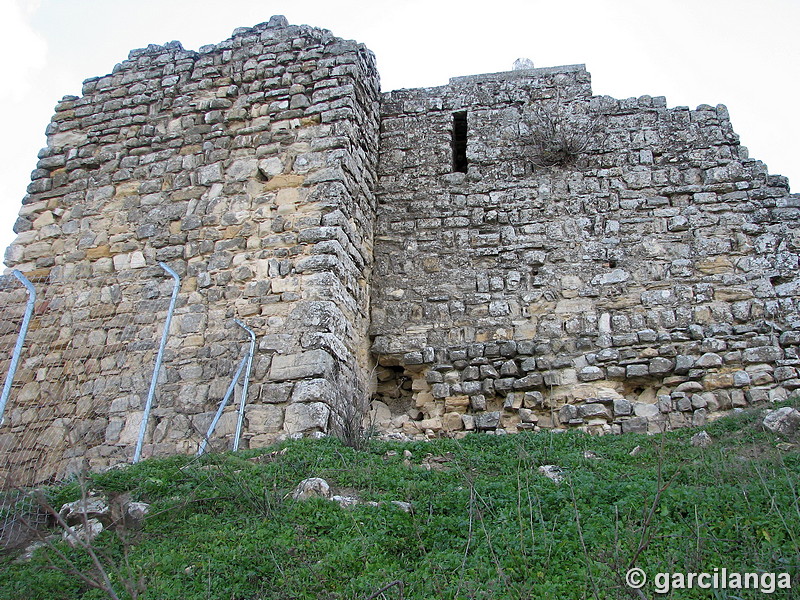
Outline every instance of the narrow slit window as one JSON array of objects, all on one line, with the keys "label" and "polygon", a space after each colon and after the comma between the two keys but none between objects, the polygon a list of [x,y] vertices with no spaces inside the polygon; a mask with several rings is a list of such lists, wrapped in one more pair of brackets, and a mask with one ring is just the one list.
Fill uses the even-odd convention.
[{"label": "narrow slit window", "polygon": [[453,114],[453,128],[452,139],[453,161],[453,171],[460,172],[466,173],[468,164],[467,157],[467,112],[458,112]]}]

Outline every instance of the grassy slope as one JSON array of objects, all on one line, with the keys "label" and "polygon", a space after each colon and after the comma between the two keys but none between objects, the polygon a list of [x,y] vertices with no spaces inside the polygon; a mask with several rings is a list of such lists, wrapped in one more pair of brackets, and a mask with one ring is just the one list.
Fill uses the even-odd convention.
[{"label": "grassy slope", "polygon": [[[716,442],[707,450],[690,446],[691,429],[653,437],[635,435],[592,437],[578,433],[501,436],[473,435],[459,441],[399,444],[372,442],[359,453],[332,439],[286,443],[286,453],[252,462],[258,452],[154,460],[92,477],[91,487],[107,493],[131,491],[135,498],[154,503],[141,531],[130,534],[129,571],[144,578],[146,599],[218,599],[366,598],[387,583],[400,579],[405,585],[405,598],[629,598],[621,578],[641,545],[635,564],[647,572],[732,570],[791,572],[794,590],[777,592],[772,597],[800,597],[800,454],[797,447],[777,449],[778,437],[756,430],[757,413],[740,413],[706,427]],[[84,587],[74,575],[47,568],[47,549],[26,564],[14,564],[0,557],[0,598],[41,599],[105,598],[104,593]],[[415,510],[408,514],[388,503],[344,509],[324,499],[298,503],[285,497],[300,480],[314,476],[326,478],[335,490],[377,501],[402,500],[412,502]],[[718,592],[680,590],[673,598],[769,598],[754,591]],[[111,564],[122,565],[122,544],[116,534],[105,531],[97,541]],[[567,477],[559,486],[536,472],[542,464],[559,464]],[[53,505],[78,497],[76,483],[54,491]],[[440,471],[420,466],[427,454],[440,456],[453,453]],[[89,572],[89,559],[77,549],[69,554]],[[669,482],[655,504],[657,488]],[[584,451],[593,451],[600,459],[585,458]],[[395,587],[384,597],[400,598]],[[405,448],[413,454],[409,462],[402,457]],[[637,445],[643,450],[635,456],[628,454]],[[644,597],[654,597],[650,585]]]}]

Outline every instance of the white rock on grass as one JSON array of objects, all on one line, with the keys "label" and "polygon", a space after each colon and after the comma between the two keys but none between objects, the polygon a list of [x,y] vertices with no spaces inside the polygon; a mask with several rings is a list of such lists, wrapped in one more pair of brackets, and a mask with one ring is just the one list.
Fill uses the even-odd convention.
[{"label": "white rock on grass", "polygon": [[85,524],[74,525],[69,528],[72,530],[65,530],[62,535],[65,542],[72,547],[77,547],[82,543],[89,544],[102,532],[104,528],[102,524],[98,519],[93,518],[87,520]]},{"label": "white rock on grass", "polygon": [[324,479],[315,477],[313,478],[308,478],[300,482],[292,493],[292,499],[301,501],[316,497],[329,499],[331,495],[330,486]]},{"label": "white rock on grass", "polygon": [[412,512],[412,504],[408,502],[395,500],[390,503],[397,507],[401,510],[408,513]]},{"label": "white rock on grass", "polygon": [[555,465],[543,465],[538,468],[538,471],[546,477],[558,484],[563,481],[563,476],[561,468]]},{"label": "white rock on grass", "polygon": [[800,428],[800,411],[790,407],[784,407],[779,409],[768,411],[762,422],[763,426],[771,432],[787,436],[791,436],[797,433]]},{"label": "white rock on grass", "polygon": [[83,524],[84,519],[106,519],[110,518],[110,508],[107,502],[104,498],[95,496],[89,496],[76,501],[64,504],[59,511],[59,515],[68,524]]},{"label": "white rock on grass", "polygon": [[132,519],[136,521],[141,521],[148,513],[150,508],[149,504],[142,502],[129,502],[125,508],[128,518]]},{"label": "white rock on grass", "polygon": [[359,504],[359,499],[355,497],[336,495],[334,495],[329,498],[333,501],[337,503],[343,508],[349,508]]},{"label": "white rock on grass", "polygon": [[712,445],[713,441],[709,434],[705,431],[700,431],[692,436],[690,442],[692,446],[704,448],[708,447]]}]

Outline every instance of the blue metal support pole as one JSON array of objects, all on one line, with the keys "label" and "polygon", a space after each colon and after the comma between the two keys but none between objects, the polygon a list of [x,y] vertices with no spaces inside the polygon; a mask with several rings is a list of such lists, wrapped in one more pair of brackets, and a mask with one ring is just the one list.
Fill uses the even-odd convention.
[{"label": "blue metal support pole", "polygon": [[226,405],[234,391],[237,382],[247,362],[247,356],[245,356],[240,363],[238,368],[227,390],[209,427],[205,437],[201,443],[197,453],[198,456],[202,455],[205,451],[211,436],[213,433]]},{"label": "blue metal support pole", "polygon": [[161,261],[160,265],[167,273],[173,277],[174,283],[172,295],[159,349],[156,359],[152,377],[144,412],[141,423],[135,451],[133,459],[133,463],[137,463],[140,459],[144,439],[148,420],[154,396],[164,351],[168,337],[171,320],[174,310],[180,286],[180,278],[176,272],[172,270],[169,266]]},{"label": "blue metal support pole", "polygon": [[250,335],[250,345],[247,360],[247,366],[245,374],[237,424],[233,446],[233,452],[238,450],[244,416],[247,397],[249,380],[255,348],[256,337],[254,332],[238,319],[234,321]]},{"label": "blue metal support pole", "polygon": [[35,289],[29,280],[18,270],[13,270],[12,273],[25,287],[28,293],[28,299],[22,324],[19,332],[17,338],[8,372],[6,376],[0,399],[0,425],[2,425],[4,418],[4,412],[11,390],[15,374],[20,358],[25,339],[34,308],[36,297],[36,293]]}]

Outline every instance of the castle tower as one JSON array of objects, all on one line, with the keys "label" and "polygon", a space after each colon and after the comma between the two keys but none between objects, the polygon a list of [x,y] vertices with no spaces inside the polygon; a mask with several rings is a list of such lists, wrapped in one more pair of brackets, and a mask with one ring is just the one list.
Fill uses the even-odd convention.
[{"label": "castle tower", "polygon": [[[247,336],[234,320],[239,319],[257,335],[242,443],[253,447],[272,443],[279,433],[308,433],[336,428],[352,403],[366,402],[370,367],[367,339],[378,134],[379,82],[373,55],[362,45],[339,39],[324,29],[288,25],[283,17],[273,17],[268,23],[236,30],[231,39],[190,53],[177,42],[136,50],[108,76],[86,80],[81,97],[65,97],[58,105],[17,223],[18,238],[5,255],[8,265],[25,273],[38,289],[37,307],[3,425],[12,464],[39,459],[44,452],[52,468],[39,468],[38,478],[68,473],[85,456],[95,467],[130,459],[140,426],[154,362],[167,312],[173,280],[158,263],[164,263],[182,279],[142,455],[196,451],[246,349]],[[224,410],[211,447],[230,448],[239,398]],[[20,291],[8,285],[5,306],[19,300]],[[7,328],[3,341],[11,342],[18,328]]]}]

